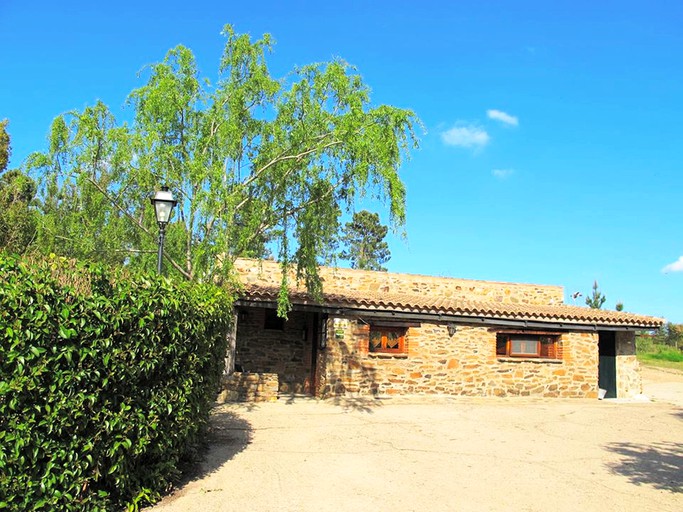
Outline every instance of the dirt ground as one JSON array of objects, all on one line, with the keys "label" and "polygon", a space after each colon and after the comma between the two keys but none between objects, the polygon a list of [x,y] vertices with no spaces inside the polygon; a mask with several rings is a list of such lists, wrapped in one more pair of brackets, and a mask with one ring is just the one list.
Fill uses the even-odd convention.
[{"label": "dirt ground", "polygon": [[641,371],[643,382],[643,392],[649,399],[655,402],[667,402],[683,407],[683,373],[679,371],[670,369],[662,369],[642,366]]},{"label": "dirt ground", "polygon": [[216,408],[211,448],[199,475],[149,511],[366,511],[677,511],[683,510],[683,374],[644,369],[644,391],[652,400],[598,400],[432,398],[418,402],[407,399],[318,401],[300,398],[263,404],[230,404]]}]

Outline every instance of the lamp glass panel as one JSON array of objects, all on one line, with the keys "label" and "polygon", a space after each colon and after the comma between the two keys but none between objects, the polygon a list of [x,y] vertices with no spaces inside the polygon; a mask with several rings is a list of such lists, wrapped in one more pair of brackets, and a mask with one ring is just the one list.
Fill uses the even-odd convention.
[{"label": "lamp glass panel", "polygon": [[173,207],[173,203],[165,201],[156,201],[155,204],[156,213],[157,221],[160,222],[165,223],[169,221],[170,215]]}]

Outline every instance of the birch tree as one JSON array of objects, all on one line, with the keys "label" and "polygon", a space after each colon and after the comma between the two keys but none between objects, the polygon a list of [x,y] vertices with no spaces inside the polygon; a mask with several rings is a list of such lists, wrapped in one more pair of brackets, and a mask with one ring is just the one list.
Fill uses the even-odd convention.
[{"label": "birch tree", "polygon": [[387,204],[392,227],[401,231],[405,218],[405,187],[399,176],[400,164],[417,144],[414,129],[418,121],[412,111],[385,105],[372,106],[369,89],[355,69],[341,59],[299,67],[282,79],[271,77],[266,59],[274,44],[269,34],[253,41],[249,35],[237,34],[229,24],[223,31],[226,40],[215,83],[199,75],[193,52],[181,45],[170,50],[162,62],[149,66],[146,84],[130,93],[127,103],[133,112],[131,124],[119,123],[104,103],[58,117],[51,126],[48,151],[32,154],[27,165],[40,179],[40,195],[53,222],[45,225],[43,240],[62,238],[72,255],[106,259],[128,265],[153,268],[157,231],[149,196],[162,185],[168,186],[180,201],[168,230],[165,258],[176,273],[189,280],[214,279],[229,272],[232,259],[239,255],[260,257],[271,249],[285,269],[296,268],[296,274],[315,294],[322,290],[316,266],[332,240],[339,237],[341,212],[352,210],[357,198],[368,196]]}]

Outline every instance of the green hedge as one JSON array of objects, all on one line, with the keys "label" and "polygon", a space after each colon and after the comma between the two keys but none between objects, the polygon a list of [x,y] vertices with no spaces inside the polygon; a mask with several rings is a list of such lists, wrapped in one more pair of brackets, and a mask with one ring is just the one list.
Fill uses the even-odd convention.
[{"label": "green hedge", "polygon": [[77,511],[133,509],[153,501],[179,476],[177,467],[195,451],[207,426],[210,409],[215,399],[224,362],[231,304],[229,294],[213,286],[174,282],[153,276],[130,276],[98,266],[78,264],[57,258],[28,263],[0,253],[0,509]]}]

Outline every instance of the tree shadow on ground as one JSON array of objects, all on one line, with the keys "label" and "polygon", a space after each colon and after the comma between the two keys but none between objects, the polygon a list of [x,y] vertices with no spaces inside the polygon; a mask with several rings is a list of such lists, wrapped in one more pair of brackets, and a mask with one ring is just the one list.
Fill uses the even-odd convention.
[{"label": "tree shadow on ground", "polygon": [[331,371],[323,393],[327,401],[347,411],[358,411],[368,413],[374,413],[373,409],[383,405],[381,401],[377,396],[380,386],[377,379],[377,369],[366,361],[357,351],[350,349],[346,342],[340,341],[338,347],[341,357],[341,363],[339,367]]},{"label": "tree shadow on ground", "polygon": [[607,464],[612,472],[625,476],[633,483],[637,485],[651,485],[658,489],[679,493],[683,493],[683,446],[673,443],[664,443],[643,444],[629,443],[612,443],[606,446],[607,450],[621,455],[621,460]]},{"label": "tree shadow on ground", "polygon": [[209,427],[203,449],[195,463],[185,468],[181,479],[176,488],[180,489],[192,481],[201,480],[214,472],[245,449],[252,441],[252,429],[251,424],[232,411],[225,410],[219,406],[214,408],[211,415]]},{"label": "tree shadow on ground", "polygon": [[358,411],[368,413],[374,413],[374,409],[383,405],[380,399],[370,396],[336,396],[330,400],[335,405],[342,408],[345,411]]},{"label": "tree shadow on ground", "polygon": [[243,399],[237,399],[233,400],[227,400],[217,403],[213,414],[216,414],[219,409],[221,405],[229,406],[234,409],[244,410],[248,412],[251,412],[259,409],[260,404],[264,403],[264,401],[249,400]]},{"label": "tree shadow on ground", "polygon": [[285,394],[279,394],[279,400],[283,400],[286,405],[292,405],[299,401],[312,401],[325,403],[329,403],[342,408],[345,412],[352,411],[358,411],[368,413],[374,413],[373,409],[383,405],[380,399],[370,396],[361,396],[335,395],[331,397],[320,399],[312,397],[308,395],[298,394],[293,393]]}]

